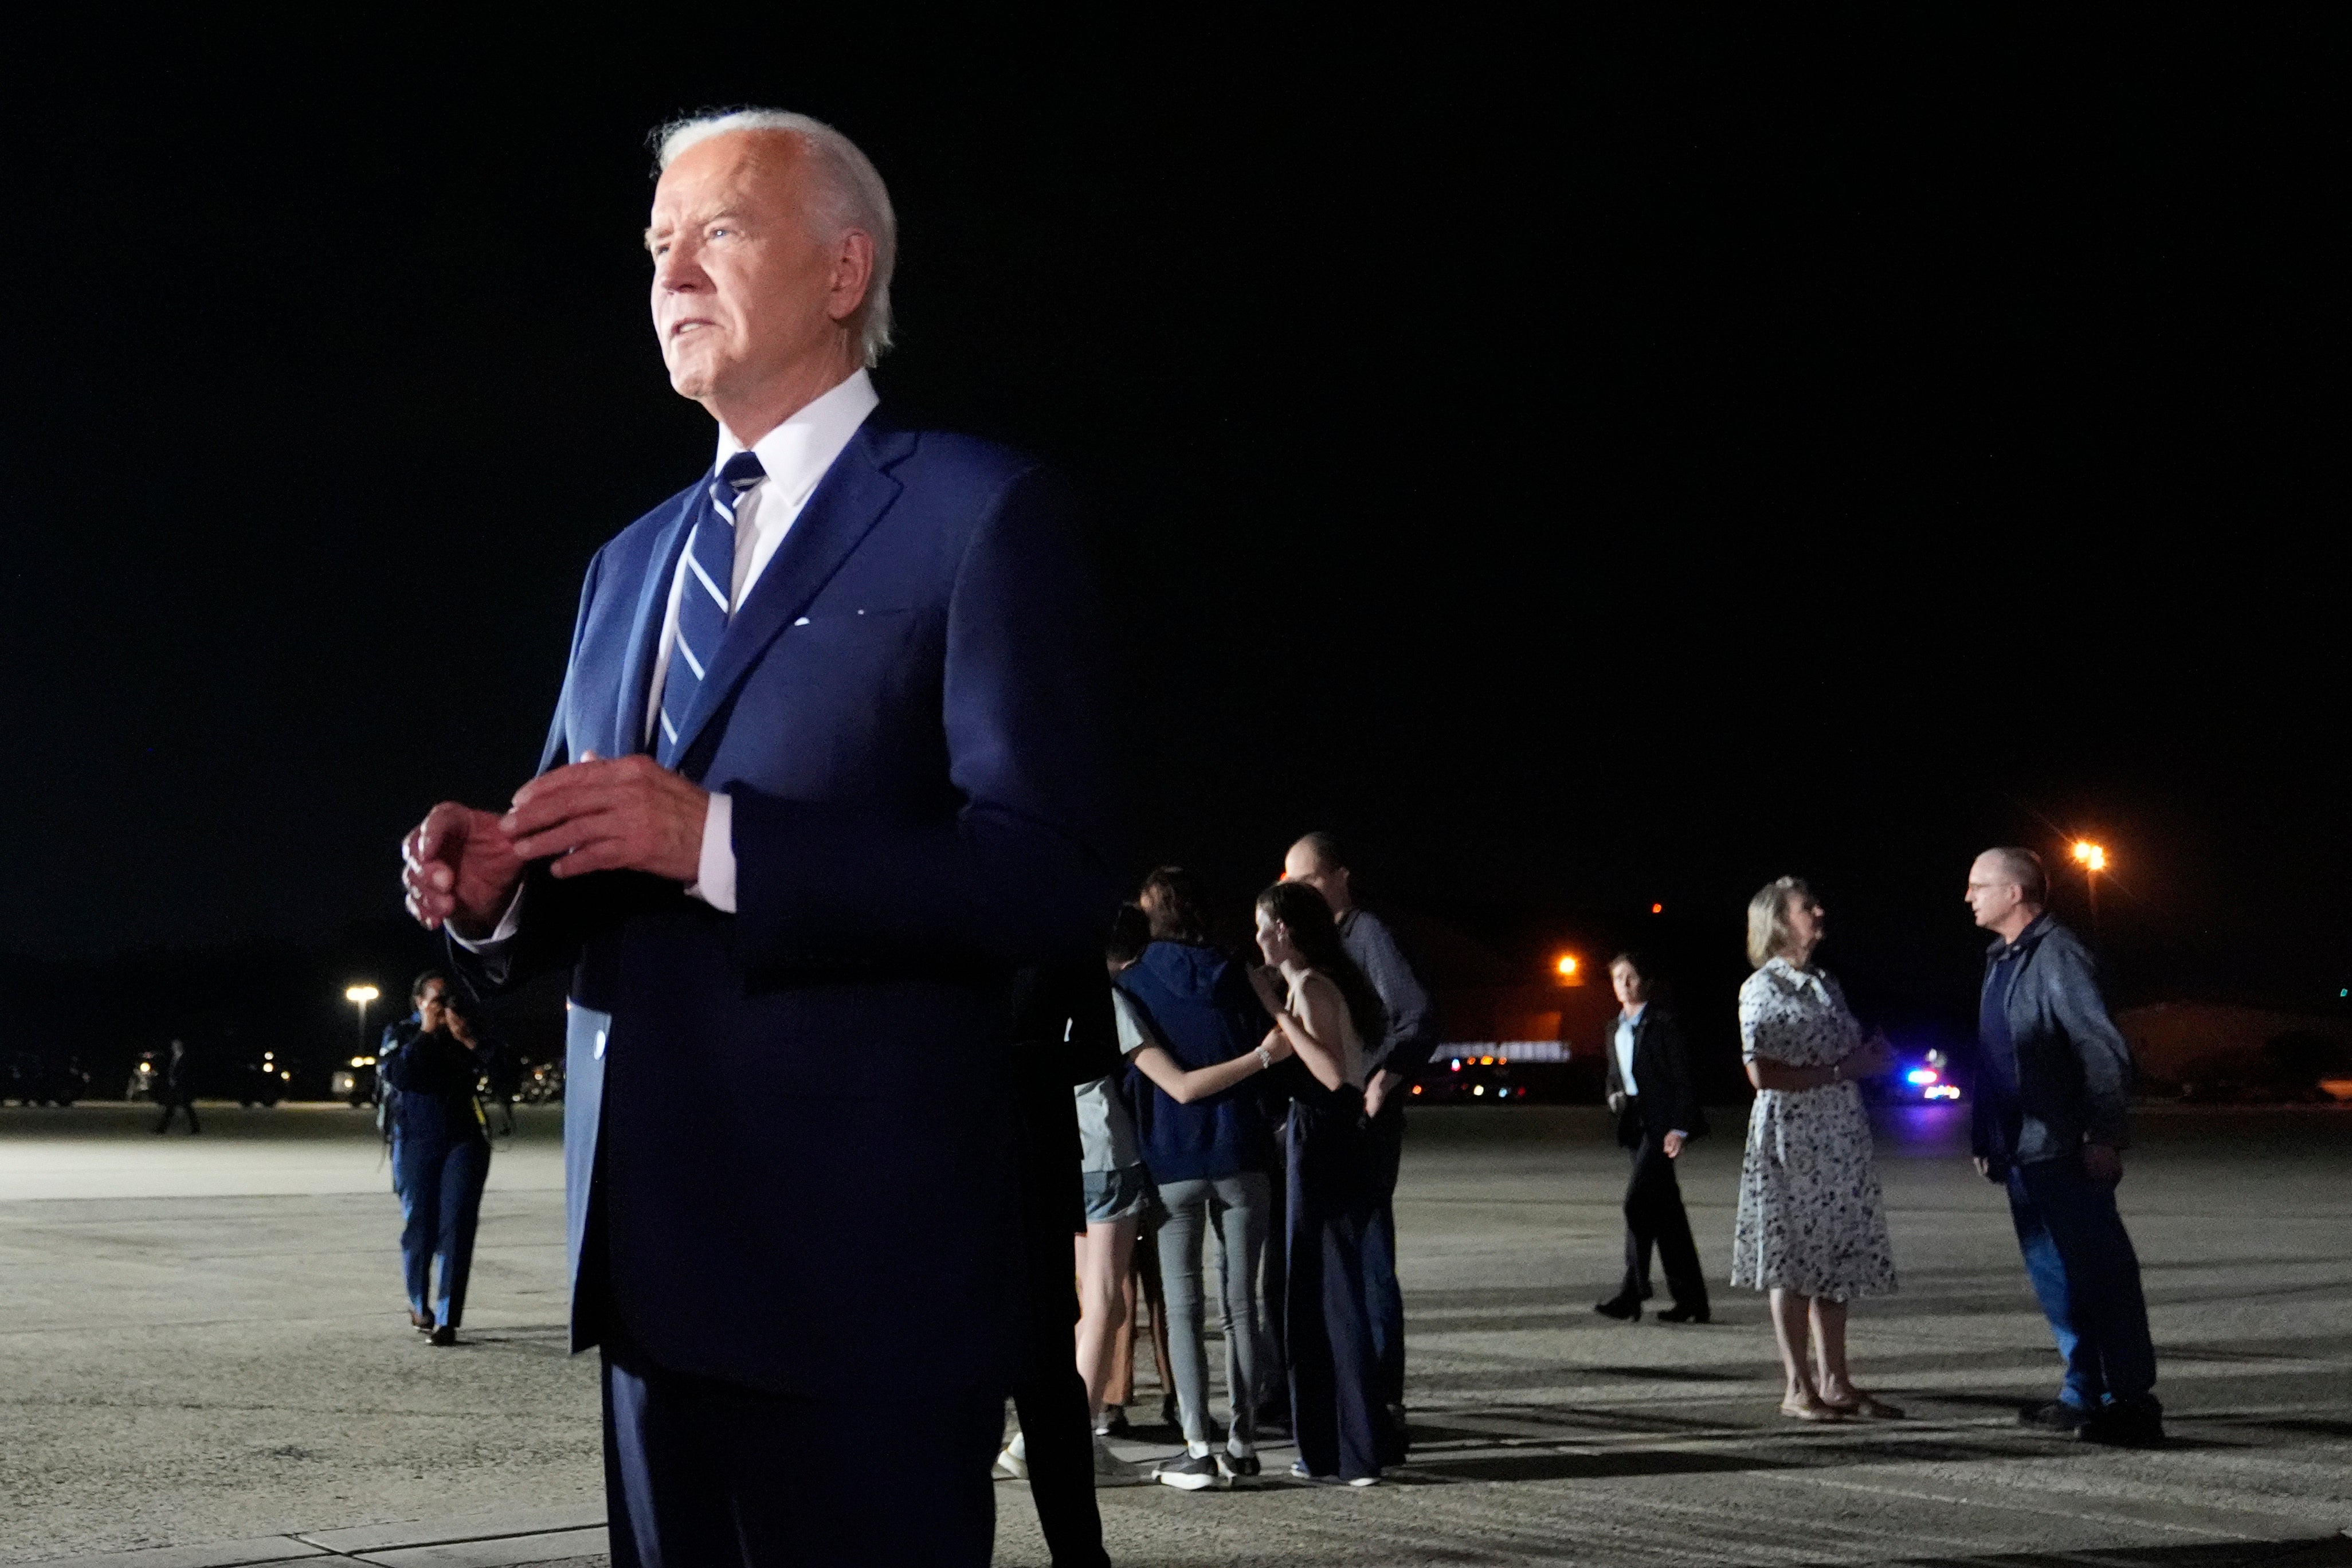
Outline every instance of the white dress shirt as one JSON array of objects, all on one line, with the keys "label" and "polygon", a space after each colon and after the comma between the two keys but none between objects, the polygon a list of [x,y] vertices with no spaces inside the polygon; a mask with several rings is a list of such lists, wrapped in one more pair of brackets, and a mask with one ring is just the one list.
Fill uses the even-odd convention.
[{"label": "white dress shirt", "polygon": [[1631,1098],[1639,1096],[1633,1068],[1633,1056],[1637,1025],[1647,1006],[1645,1003],[1628,1013],[1622,1011],[1615,1028],[1613,1044],[1620,1067],[1624,1094]]},{"label": "white dress shirt", "polygon": [[[751,447],[768,476],[737,501],[731,605],[742,605],[814,491],[879,400],[866,372],[863,369],[807,405]],[[722,911],[736,911],[736,864],[731,840],[731,799],[722,792],[710,793],[701,844],[698,879],[686,890]],[[649,747],[661,711],[663,691],[677,642],[679,599],[688,569],[682,555],[670,589],[648,694],[646,742]],[[722,423],[713,472],[744,447]]]},{"label": "white dress shirt", "polygon": [[[750,447],[767,476],[736,502],[734,565],[730,604],[742,605],[811,496],[879,400],[866,372],[861,369],[788,417]],[[686,891],[726,913],[736,910],[737,867],[731,838],[731,799],[721,791],[709,795],[697,879]],[[682,551],[667,599],[647,699],[646,740],[648,746],[660,715],[665,684],[677,642],[680,594],[688,571]],[[511,939],[519,926],[520,891],[492,935],[479,943],[456,940],[476,951]],[[713,472],[745,447],[721,423]]]}]

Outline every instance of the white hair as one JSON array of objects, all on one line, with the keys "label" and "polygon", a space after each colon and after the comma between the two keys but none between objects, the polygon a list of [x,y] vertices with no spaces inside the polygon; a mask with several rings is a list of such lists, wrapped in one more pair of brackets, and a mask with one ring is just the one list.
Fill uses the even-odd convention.
[{"label": "white hair", "polygon": [[861,346],[866,366],[875,366],[892,343],[893,318],[889,289],[896,261],[897,232],[895,214],[886,185],[873,163],[853,142],[835,128],[804,114],[770,109],[744,108],[723,111],[709,111],[672,121],[652,132],[657,174],[687,149],[713,137],[737,132],[780,132],[799,137],[818,176],[818,221],[830,230],[828,238],[855,228],[869,234],[874,247],[873,269],[862,311]]}]

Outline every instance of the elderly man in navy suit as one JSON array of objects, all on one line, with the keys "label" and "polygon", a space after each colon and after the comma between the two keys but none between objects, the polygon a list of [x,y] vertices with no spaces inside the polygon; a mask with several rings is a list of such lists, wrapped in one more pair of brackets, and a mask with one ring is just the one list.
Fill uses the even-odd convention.
[{"label": "elderly man in navy suit", "polygon": [[620,1565],[984,1563],[992,1544],[990,1464],[1024,1338],[1013,1122],[1008,1111],[1008,976],[1092,952],[1112,906],[1096,752],[1095,623],[1064,492],[1034,461],[993,445],[891,421],[866,373],[888,342],[896,223],[880,176],[846,137],[804,116],[748,110],[667,128],[647,240],[654,322],[673,386],[718,421],[711,470],[608,542],[590,564],[542,771],[499,813],[444,802],[404,842],[410,910],[450,936],[458,971],[488,991],[555,966],[571,972],[566,1123],[574,1348],[601,1347],[613,1555]]}]

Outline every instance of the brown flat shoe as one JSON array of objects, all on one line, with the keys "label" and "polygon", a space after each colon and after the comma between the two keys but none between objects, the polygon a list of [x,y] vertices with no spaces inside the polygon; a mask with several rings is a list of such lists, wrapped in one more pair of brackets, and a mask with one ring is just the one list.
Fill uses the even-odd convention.
[{"label": "brown flat shoe", "polygon": [[1832,1422],[1843,1419],[1846,1412],[1843,1408],[1816,1399],[1810,1403],[1784,1399],[1779,1409],[1784,1416],[1811,1422]]},{"label": "brown flat shoe", "polygon": [[1842,1415],[1868,1419],[1889,1420],[1905,1418],[1905,1413],[1901,1409],[1881,1402],[1867,1394],[1859,1394],[1853,1403],[1842,1405],[1823,1401],[1827,1407]]}]

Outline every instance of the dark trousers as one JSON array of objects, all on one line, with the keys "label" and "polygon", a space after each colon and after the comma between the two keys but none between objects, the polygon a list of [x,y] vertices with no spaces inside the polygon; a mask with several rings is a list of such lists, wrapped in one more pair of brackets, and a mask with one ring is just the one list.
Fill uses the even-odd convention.
[{"label": "dark trousers", "polygon": [[1093,1433],[1086,1385],[1069,1356],[1014,1391],[1015,1411],[1024,1440],[1031,1493],[1054,1568],[1109,1568],[1094,1489]]},{"label": "dark trousers", "polygon": [[2136,1253],[2117,1211],[2113,1188],[2085,1174],[2072,1157],[2011,1167],[2007,1182],[2011,1211],[2026,1268],[2065,1364],[2062,1398],[2088,1411],[2112,1400],[2131,1400],[2147,1396],[2155,1382],[2156,1366]]},{"label": "dark trousers", "polygon": [[1632,1174],[1622,1205],[1626,1226],[1624,1295],[1636,1298],[1648,1278],[1653,1247],[1664,1270],[1670,1293],[1678,1306],[1702,1310],[1708,1308],[1708,1293],[1680,1193],[1674,1160],[1666,1156],[1658,1134],[1645,1131],[1633,1153]]},{"label": "dark trousers", "polygon": [[1290,1117],[1286,1311],[1294,1440],[1310,1474],[1351,1479],[1374,1475],[1402,1458],[1380,1387],[1364,1282],[1363,1239],[1370,1215],[1370,1161],[1358,1097],[1347,1090],[1321,1106],[1295,1101]]},{"label": "dark trousers", "polygon": [[1074,1238],[1085,1220],[1078,1134],[1071,1089],[1053,1076],[1031,1071],[1017,1087],[1023,1152],[1019,1173],[1029,1309],[1029,1374],[1013,1392],[1016,1414],[1024,1439],[1030,1492],[1054,1568],[1108,1568],[1094,1491],[1093,1429],[1087,1391],[1075,1363],[1075,1329],[1079,1311],[1074,1280]]},{"label": "dark trousers", "polygon": [[152,1131],[160,1134],[168,1131],[175,1111],[184,1111],[190,1133],[200,1133],[201,1130],[193,1099],[187,1100],[168,1100],[163,1103],[162,1113]]},{"label": "dark trousers", "polygon": [[1366,1293],[1381,1396],[1384,1404],[1394,1407],[1403,1403],[1405,1358],[1403,1304],[1395,1268],[1396,1249],[1393,1199],[1400,1172],[1405,1117],[1401,1105],[1391,1105],[1370,1122],[1367,1136],[1367,1169],[1371,1205],[1364,1235],[1363,1256]]},{"label": "dark trousers", "polygon": [[[487,1140],[478,1134],[452,1140],[404,1134],[395,1136],[393,1153],[394,1188],[403,1208],[402,1248],[406,1291],[413,1313],[430,1316],[436,1325],[454,1328],[460,1325],[490,1152]],[[431,1273],[436,1258],[439,1267],[436,1296]]]},{"label": "dark trousers", "polygon": [[940,1394],[910,1401],[863,1396],[808,1400],[770,1394],[656,1368],[625,1342],[604,1350],[604,1460],[613,1565],[624,1568],[983,1568],[992,1553],[994,1522],[990,1463],[1003,1423],[997,1394]]},{"label": "dark trousers", "polygon": [[1264,1387],[1258,1414],[1260,1427],[1270,1424],[1286,1431],[1289,1426],[1287,1300],[1288,1192],[1287,1120],[1277,1123],[1276,1157],[1268,1172],[1267,1238],[1260,1276],[1269,1361],[1258,1373]]}]

